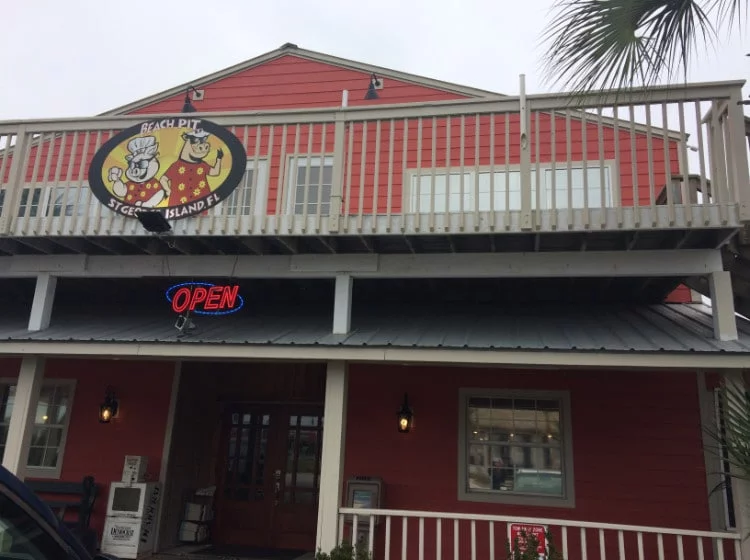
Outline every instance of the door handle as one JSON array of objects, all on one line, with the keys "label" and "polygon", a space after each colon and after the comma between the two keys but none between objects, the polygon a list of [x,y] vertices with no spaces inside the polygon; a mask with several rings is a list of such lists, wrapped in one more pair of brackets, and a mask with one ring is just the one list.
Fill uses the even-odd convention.
[{"label": "door handle", "polygon": [[280,488],[281,470],[277,469],[274,473],[274,506],[278,506],[279,502]]}]

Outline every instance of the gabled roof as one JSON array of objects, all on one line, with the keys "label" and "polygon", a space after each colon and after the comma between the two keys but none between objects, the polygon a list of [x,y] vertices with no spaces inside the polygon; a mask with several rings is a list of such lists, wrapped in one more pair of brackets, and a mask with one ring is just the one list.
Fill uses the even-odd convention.
[{"label": "gabled roof", "polygon": [[292,43],[286,43],[277,49],[235,65],[216,72],[179,85],[172,88],[103,113],[97,116],[122,115],[182,93],[190,86],[197,88],[287,55],[292,55],[302,58],[348,69],[377,75],[384,78],[389,78],[437,89],[473,98],[488,99],[504,97],[502,94],[465,86],[359,62],[309,50],[301,49]]}]

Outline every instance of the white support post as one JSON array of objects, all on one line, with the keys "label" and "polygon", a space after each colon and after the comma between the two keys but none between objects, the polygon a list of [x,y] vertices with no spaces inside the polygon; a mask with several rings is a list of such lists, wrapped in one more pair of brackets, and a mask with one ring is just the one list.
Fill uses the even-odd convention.
[{"label": "white support post", "polygon": [[3,206],[0,209],[0,234],[6,233],[10,232],[13,221],[13,217],[17,210],[17,205],[20,199],[23,187],[25,181],[27,161],[29,153],[29,142],[32,135],[27,133],[26,125],[20,124],[16,131],[16,142],[15,146],[9,149],[8,153],[12,158],[7,182],[5,186],[5,197]]},{"label": "white support post", "polygon": [[727,116],[730,134],[730,140],[731,146],[727,147],[731,169],[730,168],[731,183],[733,187],[733,194],[738,198],[734,199],[739,203],[739,219],[746,223],[750,218],[750,171],[748,167],[746,128],[744,110],[741,87],[737,87],[732,90],[727,109]]},{"label": "white support post", "polygon": [[5,450],[2,465],[23,481],[25,475],[30,443],[44,371],[45,359],[38,357],[25,357],[22,361],[10,420]]},{"label": "white support post", "polygon": [[352,291],[352,284],[353,280],[351,275],[337,275],[335,281],[334,309],[333,316],[333,334],[346,334],[350,331],[351,325]]},{"label": "white support post", "polygon": [[161,466],[159,476],[159,482],[161,486],[161,497],[157,507],[158,511],[154,545],[154,552],[159,552],[161,549],[164,535],[163,530],[163,526],[169,512],[165,508],[167,489],[169,482],[169,465],[171,456],[175,419],[179,395],[182,367],[182,362],[178,360],[175,364],[169,407],[167,417],[167,422],[163,446]]},{"label": "white support post", "polygon": [[724,341],[728,341],[737,340],[738,336],[730,272],[726,271],[716,271],[709,274],[709,280],[714,331],[714,336],[717,340]]},{"label": "white support post", "polygon": [[345,361],[335,361],[327,363],[324,415],[324,422],[317,524],[316,548],[328,553],[338,544],[338,511],[341,504],[343,477],[345,435],[346,429],[347,395],[348,390],[347,365]]},{"label": "white support post", "polygon": [[[733,476],[731,480],[732,493],[734,508],[736,530],[744,537],[741,543],[741,558],[744,560],[750,559],[750,520],[750,482],[741,476]],[[738,390],[748,391],[748,387],[745,383],[742,370],[731,370],[723,373],[723,379],[726,386]],[[737,467],[730,466],[730,473],[740,475],[737,472]]]},{"label": "white support post", "polygon": [[532,213],[531,206],[532,202],[531,183],[531,157],[530,153],[531,145],[531,140],[529,131],[530,127],[530,117],[527,104],[525,84],[525,75],[521,74],[519,78],[520,128],[520,173],[521,195],[521,230],[532,230]]},{"label": "white support post", "polygon": [[42,273],[37,276],[36,286],[28,326],[28,331],[39,331],[45,329],[49,326],[50,322],[56,287],[57,277],[52,276],[48,273]]},{"label": "white support post", "polygon": [[[329,231],[334,233],[339,231],[341,224],[341,215],[343,196],[343,187],[346,152],[345,149],[345,138],[347,130],[346,125],[346,114],[342,112],[337,113],[334,128],[334,149],[333,158],[332,181],[329,210]],[[344,202],[348,204],[348,200]]]}]

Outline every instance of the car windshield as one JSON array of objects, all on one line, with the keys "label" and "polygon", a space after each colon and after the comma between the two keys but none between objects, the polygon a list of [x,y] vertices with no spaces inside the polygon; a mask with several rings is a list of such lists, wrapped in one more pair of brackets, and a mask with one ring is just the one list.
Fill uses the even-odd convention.
[{"label": "car windshield", "polygon": [[4,493],[0,493],[0,560],[48,560],[75,559],[74,555],[62,545],[31,515],[20,505]]}]

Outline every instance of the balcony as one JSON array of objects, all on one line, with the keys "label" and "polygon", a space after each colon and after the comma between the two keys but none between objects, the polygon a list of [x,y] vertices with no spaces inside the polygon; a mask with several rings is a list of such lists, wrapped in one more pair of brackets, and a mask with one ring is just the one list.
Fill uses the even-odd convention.
[{"label": "balcony", "polygon": [[741,90],[743,82],[724,82],[576,96],[565,94],[524,95],[488,101],[437,102],[414,105],[269,112],[190,114],[228,128],[243,144],[249,159],[241,184],[225,201],[200,215],[171,222],[171,236],[158,238],[144,230],[137,219],[116,214],[97,200],[88,187],[88,168],[95,151],[115,133],[145,120],[143,116],[94,117],[89,119],[0,122],[0,254],[49,253],[126,254],[159,253],[270,253],[532,251],[718,248],[750,219],[750,183]]}]

